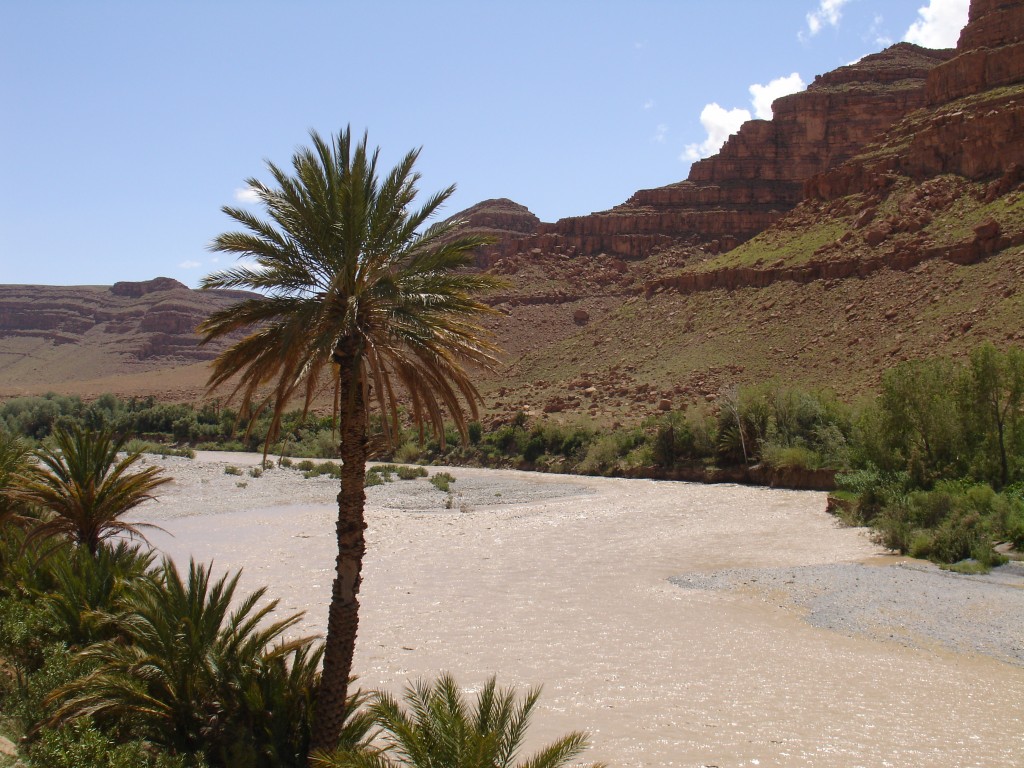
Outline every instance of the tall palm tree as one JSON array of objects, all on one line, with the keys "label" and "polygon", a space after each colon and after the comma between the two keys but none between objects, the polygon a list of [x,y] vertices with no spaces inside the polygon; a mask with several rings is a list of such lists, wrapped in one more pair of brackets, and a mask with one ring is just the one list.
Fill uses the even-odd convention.
[{"label": "tall palm tree", "polygon": [[413,170],[419,151],[411,151],[384,178],[378,177],[378,150],[369,151],[366,136],[354,144],[349,128],[328,140],[311,131],[312,147],[295,152],[290,173],[267,161],[272,187],[254,179],[246,181],[267,211],[267,220],[235,207],[223,211],[248,231],[221,234],[213,241],[212,250],[255,260],[208,276],[201,284],[206,288],[247,288],[263,293],[214,314],[198,327],[205,343],[243,331],[247,334],[214,360],[210,389],[229,385],[245,416],[268,409],[273,413],[267,444],[276,436],[286,404],[296,396],[306,410],[326,380],[333,380],[343,462],[337,527],[338,554],[330,604],[322,685],[317,704],[313,748],[331,749],[342,724],[358,625],[358,595],[364,551],[364,477],[368,451],[369,410],[381,410],[385,442],[398,432],[398,404],[403,398],[420,430],[427,424],[443,439],[446,414],[465,436],[464,403],[475,417],[479,395],[464,366],[491,366],[493,349],[473,317],[489,309],[473,295],[501,285],[495,278],[459,270],[469,263],[470,251],[487,240],[457,235],[455,221],[425,226],[455,187],[430,196],[421,208],[413,208],[419,175]]},{"label": "tall palm tree", "polygon": [[14,497],[20,502],[42,508],[50,515],[32,529],[28,540],[66,535],[96,556],[101,541],[116,535],[126,534],[146,540],[140,529],[157,527],[147,524],[126,522],[120,518],[127,512],[153,496],[152,491],[171,480],[159,467],[151,466],[136,472],[131,471],[142,457],[140,452],[131,453],[122,458],[118,457],[127,439],[127,435],[116,436],[109,430],[89,431],[77,426],[55,429],[52,436],[53,443],[35,451],[38,463],[27,467],[14,481]]},{"label": "tall palm tree", "polygon": [[382,747],[378,749],[340,749],[329,755],[317,755],[315,765],[325,768],[515,768],[560,768],[567,765],[588,746],[587,736],[580,732],[573,732],[544,747],[529,758],[520,759],[519,755],[540,690],[533,688],[519,702],[514,688],[498,689],[494,676],[487,681],[472,705],[466,701],[456,681],[447,673],[432,684],[420,681],[405,690],[405,708],[391,694],[379,693],[370,711],[382,732]]}]

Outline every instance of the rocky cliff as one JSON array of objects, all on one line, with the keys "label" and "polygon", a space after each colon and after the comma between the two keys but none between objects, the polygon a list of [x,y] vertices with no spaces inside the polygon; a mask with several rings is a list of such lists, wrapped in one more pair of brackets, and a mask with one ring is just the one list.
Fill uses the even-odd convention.
[{"label": "rocky cliff", "polygon": [[542,224],[524,238],[519,231],[503,233],[498,244],[481,255],[481,265],[489,265],[514,253],[537,251],[590,257],[600,253],[633,259],[643,258],[658,250],[681,244],[704,244],[713,252],[728,250],[765,229],[802,200],[804,180],[851,157],[872,138],[911,111],[926,104],[926,80],[932,69],[952,58],[952,51],[935,51],[903,43],[815,79],[806,91],[779,99],[773,104],[773,120],[750,120],[729,140],[718,154],[694,164],[686,181],[660,188],[637,191],[627,202],[609,211]]},{"label": "rocky cliff", "polygon": [[130,374],[193,364],[212,359],[221,347],[199,347],[195,327],[211,312],[234,303],[247,294],[237,291],[195,291],[168,277],[139,282],[119,282],[112,286],[50,286],[0,285],[0,379],[9,392],[46,390],[70,381]]},{"label": "rocky cliff", "polygon": [[[956,50],[935,53],[903,44],[819,78],[806,92],[778,100],[773,121],[748,123],[716,157],[695,165],[687,182],[638,194],[614,211],[539,227],[537,237],[520,240],[520,253],[503,258],[496,268],[517,280],[517,289],[501,304],[513,328],[530,328],[529,343],[520,343],[513,330],[501,334],[513,358],[497,392],[497,402],[511,409],[629,419],[697,402],[712,403],[729,386],[778,377],[812,386],[829,385],[850,398],[876,384],[885,367],[901,360],[938,354],[962,356],[984,339],[1003,346],[1024,341],[1024,125],[1024,62],[1021,57],[1024,0],[976,0]],[[875,131],[870,113],[877,108],[886,115]],[[547,243],[562,244],[562,251],[544,250]]]}]

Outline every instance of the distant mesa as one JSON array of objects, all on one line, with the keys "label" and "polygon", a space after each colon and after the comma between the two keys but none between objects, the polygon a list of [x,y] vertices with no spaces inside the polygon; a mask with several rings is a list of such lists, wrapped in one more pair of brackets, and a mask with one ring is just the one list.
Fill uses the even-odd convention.
[{"label": "distant mesa", "polygon": [[485,200],[459,213],[456,217],[465,221],[468,228],[477,231],[490,230],[503,233],[533,234],[541,223],[539,218],[526,207],[506,198]]},{"label": "distant mesa", "polygon": [[117,282],[110,288],[110,292],[115,295],[136,298],[152,293],[177,289],[184,290],[189,290],[187,286],[176,280],[166,277],[158,277],[147,281],[134,282],[124,281]]},{"label": "distant mesa", "polygon": [[[51,389],[63,389],[67,383],[101,379],[105,390],[117,390],[125,376],[205,362],[213,358],[225,345],[200,346],[195,327],[213,312],[226,307],[251,294],[240,291],[195,291],[173,278],[159,277],[144,281],[123,281],[110,286],[0,285],[0,390],[5,394],[37,393]],[[199,369],[186,385],[190,391],[201,391],[206,372]]]},{"label": "distant mesa", "polygon": [[774,119],[747,121],[717,155],[694,163],[687,180],[659,188],[641,190],[612,210],[527,227],[528,210],[507,200],[487,201],[461,214],[466,219],[478,214],[481,227],[486,220],[499,242],[477,254],[477,265],[489,268],[505,257],[537,251],[573,257],[603,254],[624,259],[643,259],[658,251],[677,246],[705,246],[713,253],[730,250],[775,223],[803,199],[806,180],[855,156],[862,146],[910,112],[927,104],[926,82],[932,69],[954,58],[954,50],[932,50],[904,42],[816,78],[806,91],[779,98],[773,105]]}]

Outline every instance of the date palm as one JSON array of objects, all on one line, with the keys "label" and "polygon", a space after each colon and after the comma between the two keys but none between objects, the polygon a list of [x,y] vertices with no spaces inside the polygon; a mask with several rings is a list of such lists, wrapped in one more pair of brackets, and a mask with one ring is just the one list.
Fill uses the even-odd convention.
[{"label": "date palm", "polygon": [[489,309],[474,296],[501,283],[493,278],[463,270],[482,238],[458,236],[455,221],[426,225],[455,188],[450,186],[414,209],[419,174],[413,171],[419,150],[410,151],[385,177],[378,176],[378,150],[368,150],[366,136],[354,143],[348,128],[329,140],[311,131],[312,147],[298,150],[293,156],[291,173],[267,161],[272,186],[251,178],[247,183],[266,210],[266,220],[236,207],[222,210],[247,231],[221,234],[210,248],[256,261],[209,275],[201,284],[206,288],[247,288],[263,293],[214,314],[199,327],[204,343],[243,332],[247,334],[214,360],[209,388],[228,386],[246,416],[269,408],[272,416],[267,445],[276,435],[287,403],[300,398],[306,410],[325,383],[333,380],[343,462],[337,526],[338,554],[330,604],[322,685],[317,704],[313,748],[331,749],[342,723],[358,625],[358,596],[365,545],[364,482],[370,410],[380,410],[386,442],[398,432],[398,406],[401,399],[422,431],[428,425],[443,439],[446,415],[466,435],[465,406],[475,417],[479,395],[465,367],[492,365],[492,348],[474,317]]},{"label": "date palm", "polygon": [[23,503],[17,497],[15,479],[29,467],[32,461],[32,451],[26,442],[18,436],[10,434],[0,428],[0,530],[9,523],[24,524],[26,521],[22,514]]},{"label": "date palm", "polygon": [[140,529],[156,527],[148,524],[128,522],[120,518],[127,512],[153,496],[152,491],[171,480],[155,465],[132,472],[143,455],[137,452],[118,458],[128,435],[115,436],[111,430],[91,431],[75,426],[53,430],[52,443],[35,451],[38,463],[29,466],[14,479],[16,499],[22,503],[41,508],[47,515],[30,533],[29,540],[65,535],[96,556],[100,543],[111,537],[125,534],[145,540]]},{"label": "date palm", "polygon": [[[89,716],[101,724],[130,723],[139,736],[177,752],[202,753],[212,765],[302,766],[308,746],[312,694],[318,684],[319,650],[308,637],[284,641],[284,636],[301,618],[301,614],[273,620],[277,600],[265,602],[265,587],[242,598],[235,596],[241,572],[213,580],[208,567],[191,562],[184,577],[168,559],[151,578],[140,580],[122,598],[116,611],[106,616],[112,638],[87,646],[78,656],[96,665],[90,673],[59,688],[49,698],[56,706],[50,725]],[[362,724],[364,734],[371,725],[364,717]]]},{"label": "date palm", "polygon": [[487,681],[472,704],[467,702],[455,680],[447,673],[432,684],[419,682],[406,688],[404,708],[391,694],[379,693],[370,711],[381,730],[381,747],[375,750],[359,749],[340,749],[329,755],[317,755],[315,765],[325,768],[513,768],[560,768],[571,763],[588,745],[586,734],[573,732],[544,747],[528,758],[522,759],[519,755],[540,690],[532,688],[520,702],[514,688],[498,689],[494,676]]}]

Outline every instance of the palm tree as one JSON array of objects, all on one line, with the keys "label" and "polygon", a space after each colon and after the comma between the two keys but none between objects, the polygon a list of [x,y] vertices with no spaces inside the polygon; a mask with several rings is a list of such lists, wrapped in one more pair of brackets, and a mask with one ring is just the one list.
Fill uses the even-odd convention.
[{"label": "palm tree", "polygon": [[62,627],[62,640],[72,647],[81,647],[109,637],[109,615],[118,611],[125,597],[138,587],[141,581],[149,579],[154,552],[120,540],[116,546],[106,543],[100,545],[95,555],[88,554],[83,548],[67,546],[64,556],[49,556],[47,566],[53,580],[53,589],[46,594],[45,603],[57,626]]},{"label": "palm tree", "polygon": [[317,704],[313,748],[332,749],[343,720],[358,623],[358,595],[364,551],[364,480],[368,449],[369,410],[380,409],[386,443],[398,432],[398,401],[403,398],[422,433],[427,424],[443,439],[446,413],[465,437],[464,401],[475,419],[479,395],[464,366],[491,366],[493,350],[473,316],[489,309],[473,295],[502,284],[492,277],[463,271],[472,250],[487,240],[457,235],[455,221],[425,226],[455,187],[430,196],[421,208],[413,209],[419,175],[413,169],[419,150],[410,151],[383,179],[378,177],[378,150],[368,151],[366,135],[355,145],[347,128],[329,141],[311,131],[313,147],[298,150],[292,158],[292,174],[267,161],[274,187],[252,178],[247,182],[267,211],[267,221],[238,208],[224,207],[224,212],[249,231],[222,234],[213,241],[212,250],[256,260],[206,277],[204,288],[246,288],[264,293],[211,315],[199,328],[205,343],[243,331],[248,334],[215,359],[209,387],[231,386],[232,397],[239,397],[243,416],[270,409],[272,417],[266,445],[276,437],[287,402],[301,395],[305,412],[327,378],[333,381],[343,463],[337,527],[338,554],[330,604],[322,685]]},{"label": "palm tree", "polygon": [[[86,647],[78,657],[96,664],[92,672],[57,689],[49,699],[58,706],[48,724],[52,725],[87,716],[104,726],[129,723],[139,737],[180,753],[203,753],[211,765],[300,766],[305,762],[311,730],[312,695],[319,683],[320,649],[307,637],[284,642],[282,638],[300,619],[302,614],[271,620],[278,601],[265,602],[265,587],[237,600],[235,595],[240,573],[211,580],[209,568],[192,562],[184,579],[170,560],[166,560],[153,578],[141,580],[121,599],[117,612],[106,616],[113,637]],[[354,750],[367,735],[373,723],[365,716],[348,724],[348,742]]]},{"label": "palm tree", "polygon": [[119,460],[118,455],[127,440],[127,435],[116,436],[109,430],[90,431],[74,426],[53,430],[53,445],[42,447],[35,452],[39,464],[29,466],[14,479],[14,497],[23,504],[38,506],[50,514],[30,532],[29,540],[65,535],[96,556],[101,540],[124,534],[146,540],[139,529],[157,527],[147,524],[125,522],[120,516],[152,497],[152,490],[172,480],[154,465],[136,472],[130,471],[141,458],[141,452],[131,453]]},{"label": "palm tree", "polygon": [[588,746],[586,734],[573,732],[557,740],[525,760],[518,757],[540,690],[535,687],[518,703],[515,688],[497,689],[494,676],[486,682],[472,706],[466,701],[458,685],[450,675],[444,674],[432,685],[421,681],[406,688],[404,709],[390,694],[379,693],[370,710],[382,732],[383,747],[377,750],[357,749],[340,749],[329,755],[316,755],[314,764],[323,768],[557,768],[568,764]]},{"label": "palm tree", "polygon": [[10,523],[22,523],[26,522],[22,514],[22,504],[17,497],[15,479],[31,465],[32,453],[27,443],[18,436],[10,434],[0,428],[0,529]]}]

